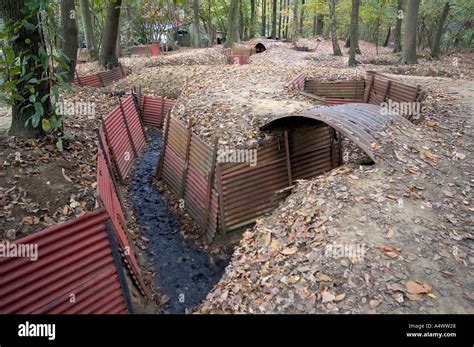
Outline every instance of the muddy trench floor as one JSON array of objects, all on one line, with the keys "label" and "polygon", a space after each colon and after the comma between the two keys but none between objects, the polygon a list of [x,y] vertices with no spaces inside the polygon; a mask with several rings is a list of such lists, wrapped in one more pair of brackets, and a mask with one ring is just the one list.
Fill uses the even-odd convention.
[{"label": "muddy trench floor", "polygon": [[220,280],[229,261],[214,257],[198,247],[192,240],[185,239],[181,233],[182,227],[177,216],[169,208],[163,193],[153,184],[153,180],[162,146],[162,134],[155,130],[147,131],[148,145],[138,161],[134,170],[129,188],[129,200],[133,206],[138,226],[142,234],[148,241],[143,261],[146,268],[152,268],[155,272],[154,287],[160,292],[166,295],[167,300],[161,309],[166,313],[178,314],[187,312],[204,300],[215,284]]}]

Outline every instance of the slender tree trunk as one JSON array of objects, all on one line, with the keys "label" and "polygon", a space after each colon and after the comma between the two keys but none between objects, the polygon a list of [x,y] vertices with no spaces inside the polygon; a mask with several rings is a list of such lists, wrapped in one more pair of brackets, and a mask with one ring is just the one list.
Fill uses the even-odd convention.
[{"label": "slender tree trunk", "polygon": [[[40,137],[43,133],[41,125],[33,126],[32,116],[36,113],[34,103],[30,101],[31,91],[26,88],[26,83],[19,83],[17,86],[18,93],[25,100],[15,100],[12,106],[12,121],[9,133],[12,136],[16,136],[22,138],[33,138]],[[18,37],[14,40],[8,43],[14,52],[16,57],[33,56],[39,56],[40,49],[46,51],[45,41],[38,22],[38,16],[34,16],[27,21],[32,24],[34,28],[28,31],[23,25],[17,33]],[[0,0],[0,17],[5,21],[13,21],[19,23],[26,18],[22,10],[25,6],[24,0]],[[52,110],[50,96],[49,98],[50,88],[48,81],[43,81],[37,84],[35,90],[38,94],[35,100],[42,100],[41,104],[44,110],[44,116],[49,116]],[[31,77],[40,80],[45,77],[48,73],[41,64],[36,64],[33,59],[29,59],[28,63],[21,67],[32,73]],[[31,41],[31,43],[26,44],[24,40]]]},{"label": "slender tree trunk", "polygon": [[299,28],[298,23],[298,18],[299,0],[294,0],[293,17],[293,34],[292,41],[295,45],[297,43],[298,39]]},{"label": "slender tree trunk", "polygon": [[450,2],[446,1],[443,8],[443,11],[439,20],[434,41],[433,47],[431,53],[431,57],[438,60],[439,56],[440,49],[441,43],[441,39],[443,32],[445,22],[449,13],[450,7]]},{"label": "slender tree trunk", "polygon": [[240,0],[231,0],[229,9],[229,13],[227,31],[227,38],[225,46],[226,48],[232,47],[235,43],[239,41],[239,4]]},{"label": "slender tree trunk", "polygon": [[400,62],[403,64],[417,64],[416,47],[417,25],[418,9],[419,11],[420,0],[410,0],[408,2],[406,18],[405,25],[405,31],[403,43],[402,57]]},{"label": "slender tree trunk", "polygon": [[386,37],[384,42],[383,47],[388,47],[389,44],[392,31],[392,27],[390,26],[389,25]]},{"label": "slender tree trunk", "polygon": [[242,1],[240,1],[239,8],[239,42],[241,38],[242,39],[245,39],[245,18],[243,9],[242,5]]},{"label": "slender tree trunk", "polygon": [[250,34],[250,39],[251,39],[255,38],[256,34],[256,0],[251,0],[251,15]]},{"label": "slender tree trunk", "polygon": [[323,15],[318,13],[315,17],[316,21],[315,36],[323,35],[324,17]]},{"label": "slender tree trunk", "polygon": [[352,0],[351,22],[350,37],[350,43],[349,58],[348,65],[351,67],[355,67],[357,64],[356,58],[356,54],[358,43],[358,30],[359,14],[360,0]]},{"label": "slender tree trunk", "polygon": [[200,33],[199,26],[200,28],[199,15],[199,0],[193,0],[193,29],[194,27],[193,34],[193,47],[196,48],[200,48]]},{"label": "slender tree trunk", "polygon": [[215,44],[215,31],[212,20],[212,0],[208,0],[208,28],[209,42],[208,46],[211,47]]},{"label": "slender tree trunk", "polygon": [[333,48],[333,54],[336,56],[342,56],[338,41],[336,29],[336,21],[335,4],[335,0],[328,0],[329,10],[329,27]]},{"label": "slender tree trunk", "polygon": [[262,20],[261,31],[261,35],[262,37],[266,37],[266,18],[267,0],[262,0]]},{"label": "slender tree trunk", "polygon": [[304,27],[305,9],[305,0],[302,0],[302,5],[300,14],[299,29],[299,34],[302,38],[303,37],[304,31]]},{"label": "slender tree trunk", "polygon": [[98,58],[98,53],[97,48],[95,42],[94,33],[94,29],[92,21],[91,13],[89,5],[89,0],[80,0],[81,13],[83,25],[85,33],[87,49],[88,49],[89,61],[96,61]]},{"label": "slender tree trunk", "polygon": [[72,82],[74,81],[77,58],[78,44],[78,32],[76,20],[75,0],[61,0],[61,46],[63,54],[67,57],[69,68],[67,72],[67,77],[64,79],[68,82]]},{"label": "slender tree trunk", "polygon": [[104,32],[101,45],[101,50],[99,60],[101,66],[107,69],[112,69],[118,65],[118,60],[116,46],[117,38],[119,29],[120,15],[121,6],[122,0],[109,0],[108,8],[104,26]]},{"label": "slender tree trunk", "polygon": [[279,5],[279,14],[278,33],[278,38],[281,39],[282,35],[282,14],[283,4],[283,0],[280,0]]},{"label": "slender tree trunk", "polygon": [[286,0],[285,7],[286,11],[285,20],[285,40],[288,40],[289,26],[289,13],[290,5],[289,1],[291,0]]},{"label": "slender tree trunk", "polygon": [[405,0],[397,0],[397,18],[395,27],[394,32],[394,46],[393,53],[398,53],[402,51],[402,34],[401,34],[403,19],[403,1]]},{"label": "slender tree trunk", "polygon": [[272,39],[276,39],[277,35],[277,0],[272,0],[272,22],[271,33],[271,37]]}]

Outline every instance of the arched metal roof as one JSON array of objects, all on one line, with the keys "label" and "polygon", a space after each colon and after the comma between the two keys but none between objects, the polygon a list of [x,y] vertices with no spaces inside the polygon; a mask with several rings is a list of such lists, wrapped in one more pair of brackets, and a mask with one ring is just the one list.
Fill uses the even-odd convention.
[{"label": "arched metal roof", "polygon": [[357,103],[324,108],[316,108],[296,116],[287,116],[274,119],[260,128],[263,131],[287,125],[290,122],[303,119],[312,119],[326,124],[338,131],[342,133],[357,144],[372,160],[376,161],[376,157],[373,144],[377,143],[381,133],[391,124],[395,123],[407,125],[412,125],[409,121],[398,115],[394,114],[386,115],[381,112],[381,107],[370,104]]}]

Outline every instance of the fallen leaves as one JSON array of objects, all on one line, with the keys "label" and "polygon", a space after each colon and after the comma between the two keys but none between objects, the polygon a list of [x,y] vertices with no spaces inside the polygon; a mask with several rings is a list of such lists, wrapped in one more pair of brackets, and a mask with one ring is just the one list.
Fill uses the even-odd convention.
[{"label": "fallen leaves", "polygon": [[283,249],[280,253],[287,256],[295,254],[298,250],[298,247],[294,246],[295,247],[291,247]]},{"label": "fallen leaves", "polygon": [[401,252],[401,249],[395,247],[383,245],[378,245],[376,248],[380,250],[390,257],[391,258],[395,258],[399,256]]}]

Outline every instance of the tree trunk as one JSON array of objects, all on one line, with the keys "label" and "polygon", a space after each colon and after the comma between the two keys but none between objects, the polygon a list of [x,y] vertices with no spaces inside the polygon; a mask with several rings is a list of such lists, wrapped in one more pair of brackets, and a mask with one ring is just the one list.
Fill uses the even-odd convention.
[{"label": "tree trunk", "polygon": [[353,67],[357,66],[356,55],[358,43],[358,28],[359,14],[360,0],[352,0],[351,22],[350,33],[350,42],[349,57],[348,66]]},{"label": "tree trunk", "polygon": [[342,56],[338,41],[336,29],[336,21],[335,4],[335,0],[328,0],[329,10],[329,28],[331,36],[332,43],[333,49],[333,54],[336,56]]},{"label": "tree trunk", "polygon": [[66,58],[69,68],[64,81],[70,82],[74,81],[77,58],[78,44],[78,32],[76,20],[75,0],[61,0],[61,46],[62,52]]},{"label": "tree trunk", "polygon": [[212,0],[208,0],[208,30],[209,40],[208,47],[212,47],[215,43],[215,31],[212,20]]},{"label": "tree trunk", "polygon": [[402,57],[400,62],[403,64],[417,64],[416,47],[417,25],[418,9],[419,11],[420,0],[409,0],[407,8],[407,12],[405,24],[405,31],[403,43]]},{"label": "tree trunk", "polygon": [[250,34],[250,39],[251,39],[255,38],[256,34],[256,0],[251,0],[251,15]]},{"label": "tree trunk", "polygon": [[304,31],[304,26],[305,8],[305,0],[302,0],[302,6],[300,15],[299,28],[299,34],[302,38],[303,37]]},{"label": "tree trunk", "polygon": [[266,11],[267,5],[266,1],[268,0],[262,0],[262,18],[261,35],[262,37],[266,37]]},{"label": "tree trunk", "polygon": [[[32,102],[29,99],[31,95],[30,90],[26,88],[27,84],[23,82],[17,85],[18,93],[23,100],[14,100],[12,107],[12,123],[9,131],[9,135],[24,138],[36,138],[41,136],[43,132],[40,121],[34,128],[32,117],[36,112]],[[39,56],[39,49],[46,50],[45,41],[38,22],[38,16],[33,16],[27,20],[35,27],[31,30],[27,30],[23,25],[17,33],[17,39],[9,42],[16,57],[33,56]],[[0,17],[5,22],[10,20],[18,23],[25,19],[25,14],[21,11],[25,7],[24,0],[0,0]],[[48,117],[51,113],[50,86],[47,80],[38,83],[35,88],[38,94],[36,100],[46,99],[41,103],[44,111],[43,116]],[[31,77],[40,80],[45,77],[48,73],[44,68],[42,64],[36,64],[33,59],[29,59],[28,63],[21,66],[28,72],[34,73]],[[25,40],[31,41],[28,45]],[[17,80],[14,76],[11,80]]]},{"label": "tree trunk", "polygon": [[386,37],[384,42],[383,47],[388,47],[389,44],[392,31],[392,27],[390,26],[389,25]]},{"label": "tree trunk", "polygon": [[200,28],[199,19],[199,0],[193,0],[193,28],[194,26],[193,35],[193,47],[196,48],[200,48],[200,33],[199,26]]},{"label": "tree trunk", "polygon": [[109,4],[108,6],[107,13],[104,25],[104,31],[102,39],[100,56],[99,59],[99,64],[103,67],[107,69],[111,69],[118,66],[118,59],[116,49],[116,45],[119,28],[121,6],[122,0],[109,0]]},{"label": "tree trunk", "polygon": [[439,55],[441,43],[441,38],[443,33],[444,25],[450,9],[450,5],[449,1],[446,1],[444,5],[443,11],[439,20],[432,50],[431,55],[432,58],[437,59],[439,58]]},{"label": "tree trunk", "polygon": [[293,34],[292,41],[295,45],[298,40],[299,27],[298,24],[298,16],[299,0],[294,0],[293,17]]},{"label": "tree trunk", "polygon": [[276,39],[277,35],[277,0],[272,0],[272,22],[271,33],[271,37],[272,39]]},{"label": "tree trunk", "polygon": [[86,43],[88,51],[89,59],[91,61],[96,61],[98,58],[98,54],[95,42],[91,13],[89,5],[89,0],[80,0],[81,13],[83,25],[85,33]]},{"label": "tree trunk", "polygon": [[394,46],[393,53],[398,53],[402,51],[401,31],[402,27],[403,17],[403,0],[398,0],[397,3],[397,17],[396,24],[394,32]]},{"label": "tree trunk", "polygon": [[315,36],[318,36],[323,35],[323,31],[324,21],[323,23],[324,18],[323,15],[318,13],[317,15],[316,13],[316,21]]},{"label": "tree trunk", "polygon": [[285,20],[285,40],[288,40],[289,26],[289,12],[290,6],[289,1],[291,0],[286,0],[285,7],[286,11]]},{"label": "tree trunk", "polygon": [[227,31],[227,38],[225,46],[226,48],[232,47],[235,43],[239,41],[239,4],[240,0],[231,0],[229,9],[229,13]]},{"label": "tree trunk", "polygon": [[279,7],[279,15],[278,32],[278,38],[281,39],[282,35],[282,14],[283,4],[283,0],[280,0]]}]

